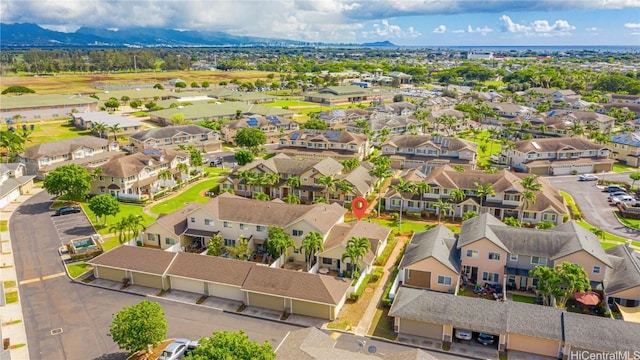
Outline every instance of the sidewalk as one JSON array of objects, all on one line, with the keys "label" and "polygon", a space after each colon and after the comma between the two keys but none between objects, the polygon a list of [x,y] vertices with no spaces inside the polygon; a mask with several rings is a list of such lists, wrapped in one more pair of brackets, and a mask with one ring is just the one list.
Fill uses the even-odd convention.
[{"label": "sidewalk", "polygon": [[[44,189],[34,187],[29,195],[21,195],[17,199],[6,206],[0,213],[0,221],[6,221],[7,231],[0,232],[0,265],[0,277],[4,291],[4,295],[10,293],[17,292],[18,296],[17,302],[0,306],[0,316],[2,332],[2,338],[10,338],[10,355],[12,359],[29,360],[29,353],[23,313],[20,299],[19,284],[16,271],[10,235],[8,230],[9,224],[9,220],[13,212],[25,201],[33,195]],[[3,298],[1,303],[4,304]]]}]

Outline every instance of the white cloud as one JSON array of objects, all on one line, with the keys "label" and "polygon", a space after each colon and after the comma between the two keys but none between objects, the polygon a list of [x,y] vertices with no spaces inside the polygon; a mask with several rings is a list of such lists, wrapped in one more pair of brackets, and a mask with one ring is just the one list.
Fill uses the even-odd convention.
[{"label": "white cloud", "polygon": [[405,31],[399,26],[390,24],[388,20],[384,19],[380,24],[377,23],[373,24],[374,31],[363,32],[362,36],[366,38],[373,36],[385,38],[413,38],[423,35],[412,27],[408,27]]},{"label": "white cloud", "polygon": [[482,28],[477,27],[474,29],[473,29],[470,24],[467,29],[467,32],[472,33],[480,33],[482,36],[486,36],[488,33],[493,32],[493,29],[491,29],[486,26],[485,26]]},{"label": "white cloud", "polygon": [[596,27],[588,27],[584,29],[586,30],[584,31],[591,32],[596,32],[600,30]]},{"label": "white cloud", "polygon": [[506,15],[502,15],[499,20],[503,22],[502,23],[503,31],[514,33],[521,32],[525,32],[530,30],[530,28],[524,25],[514,23],[510,17]]},{"label": "white cloud", "polygon": [[640,28],[640,23],[625,23],[624,26],[625,28],[636,29]]},{"label": "white cloud", "polygon": [[546,20],[537,20],[532,23],[533,28],[535,32],[541,32],[546,33],[555,32],[559,31],[559,32],[575,30],[575,26],[570,25],[566,20],[558,20],[552,25]]},{"label": "white cloud", "polygon": [[463,29],[455,29],[457,30],[453,30],[452,33],[463,33],[467,32]]},{"label": "white cloud", "polygon": [[446,31],[446,26],[441,24],[442,25],[437,26],[433,31],[433,33],[445,33]]}]

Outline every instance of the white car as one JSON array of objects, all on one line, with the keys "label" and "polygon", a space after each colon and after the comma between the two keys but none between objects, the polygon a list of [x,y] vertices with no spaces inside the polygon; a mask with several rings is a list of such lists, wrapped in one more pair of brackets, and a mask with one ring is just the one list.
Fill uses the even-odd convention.
[{"label": "white car", "polygon": [[598,177],[596,175],[592,174],[583,174],[579,176],[579,181],[597,181],[598,179]]},{"label": "white car", "polygon": [[455,336],[457,339],[464,340],[471,340],[472,338],[472,331],[461,329],[456,329],[455,332]]}]

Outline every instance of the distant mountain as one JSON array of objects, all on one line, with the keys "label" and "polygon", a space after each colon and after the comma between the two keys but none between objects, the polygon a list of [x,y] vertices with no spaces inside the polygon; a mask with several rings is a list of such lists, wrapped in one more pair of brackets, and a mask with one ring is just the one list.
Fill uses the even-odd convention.
[{"label": "distant mountain", "polygon": [[379,42],[365,43],[361,44],[362,47],[398,47],[397,45],[392,43],[389,41],[381,41],[383,42]]},{"label": "distant mountain", "polygon": [[[45,29],[35,24],[26,23],[18,24],[0,24],[0,46],[7,47],[28,47],[43,46],[50,47],[81,46],[146,47],[178,47],[201,46],[311,46],[318,45],[329,46],[333,44],[303,42],[291,40],[244,36],[235,36],[223,32],[211,31],[186,31],[152,28],[136,28],[122,29],[117,31],[97,28],[83,27],[72,33],[65,33]],[[355,44],[340,44],[343,45],[373,47],[392,46],[397,46],[387,41],[359,45]]]}]

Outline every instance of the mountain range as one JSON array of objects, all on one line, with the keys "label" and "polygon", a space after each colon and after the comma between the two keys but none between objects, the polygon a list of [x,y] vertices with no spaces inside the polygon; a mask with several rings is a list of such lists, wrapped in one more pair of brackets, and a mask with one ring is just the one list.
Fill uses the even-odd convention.
[{"label": "mountain range", "polygon": [[373,43],[355,44],[335,44],[316,42],[314,43],[283,39],[276,39],[246,36],[236,36],[216,31],[184,31],[155,28],[129,28],[116,31],[105,29],[82,27],[72,33],[66,33],[45,29],[35,24],[27,23],[5,24],[0,22],[0,46],[5,47],[131,47],[197,47],[218,46],[245,47],[254,46],[336,46],[341,45],[371,47],[396,47],[393,43],[386,41]]}]

